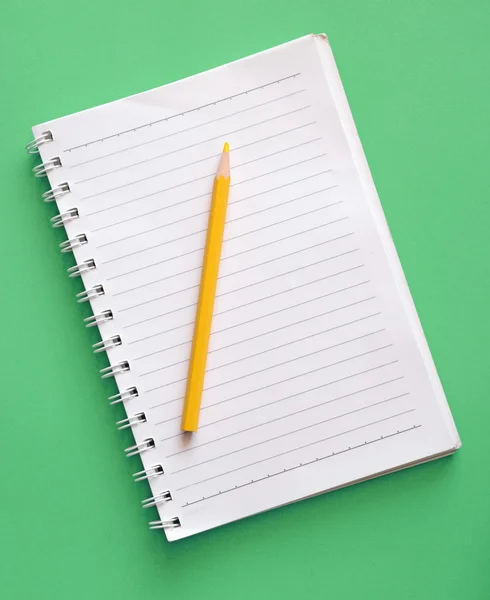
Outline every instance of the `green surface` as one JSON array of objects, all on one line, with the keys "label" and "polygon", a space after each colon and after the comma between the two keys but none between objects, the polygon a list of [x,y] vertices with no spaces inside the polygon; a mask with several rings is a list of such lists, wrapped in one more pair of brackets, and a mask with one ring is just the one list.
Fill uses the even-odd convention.
[{"label": "green surface", "polygon": [[[489,238],[490,206],[488,190],[490,80],[488,76],[490,15],[489,0],[375,0],[304,0],[298,4],[277,0],[164,2],[156,0],[129,2],[10,1],[2,4],[0,16],[0,146],[2,221],[1,253],[2,379],[0,594],[7,600],[196,598],[200,599],[298,598],[476,600],[490,598],[489,340]],[[113,388],[97,375],[104,359],[95,359],[90,347],[98,337],[80,325],[89,310],[73,301],[81,285],[65,276],[70,260],[57,251],[64,233],[48,226],[56,208],[42,203],[39,194],[47,188],[29,173],[35,162],[23,153],[32,125],[172,81],[311,32],[328,32],[387,217],[463,442],[463,448],[456,456],[290,506],[170,545],[161,532],[148,532],[147,521],[157,515],[138,506],[149,490],[130,479],[138,464],[125,458],[122,451],[131,439],[117,432],[113,422],[122,414],[105,400]]]}]

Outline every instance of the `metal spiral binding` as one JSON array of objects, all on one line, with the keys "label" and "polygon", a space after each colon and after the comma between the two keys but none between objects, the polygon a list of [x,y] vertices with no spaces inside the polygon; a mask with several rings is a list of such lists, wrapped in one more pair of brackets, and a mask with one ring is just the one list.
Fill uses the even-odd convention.
[{"label": "metal spiral binding", "polygon": [[101,376],[103,378],[107,378],[112,377],[126,371],[129,371],[130,369],[129,363],[126,361],[122,361],[118,363],[105,368],[100,370]]},{"label": "metal spiral binding", "polygon": [[129,457],[134,456],[140,454],[150,449],[155,449],[155,443],[153,438],[148,438],[142,442],[138,444],[133,445],[125,449],[126,456]]},{"label": "metal spiral binding", "polygon": [[44,202],[52,202],[61,196],[71,191],[69,184],[65,182],[43,193],[42,196]]},{"label": "metal spiral binding", "polygon": [[74,248],[79,247],[88,243],[88,239],[86,234],[80,234],[72,238],[67,240],[59,244],[61,251],[65,253],[68,252],[73,251]]},{"label": "metal spiral binding", "polygon": [[62,166],[62,163],[60,157],[54,157],[38,165],[32,169],[35,177],[39,178],[46,177],[49,172],[53,170]]},{"label": "metal spiral binding", "polygon": [[105,310],[100,313],[91,316],[84,319],[85,326],[88,328],[95,326],[108,321],[113,320],[113,314],[111,310]]},{"label": "metal spiral binding", "polygon": [[76,295],[77,301],[78,303],[82,303],[88,301],[90,301],[105,294],[104,287],[100,284],[95,286]]},{"label": "metal spiral binding", "polygon": [[76,277],[80,276],[85,273],[96,268],[95,259],[89,259],[79,264],[78,264],[71,268],[67,269],[70,277]]},{"label": "metal spiral binding", "polygon": [[146,416],[144,412],[141,412],[126,418],[115,423],[118,425],[118,430],[122,430],[138,424],[143,423],[147,421]]},{"label": "metal spiral binding", "polygon": [[166,520],[161,520],[153,521],[149,522],[149,528],[152,530],[159,529],[176,528],[181,526],[180,519],[177,517],[173,517]]},{"label": "metal spiral binding", "polygon": [[107,339],[92,345],[93,351],[95,353],[99,353],[122,344],[122,339],[118,334]]},{"label": "metal spiral binding", "polygon": [[164,474],[163,466],[159,465],[155,465],[147,469],[137,472],[133,474],[134,481],[137,482],[152,479],[159,476]]},{"label": "metal spiral binding", "polygon": [[50,130],[44,132],[39,136],[35,138],[27,144],[26,149],[27,153],[32,155],[39,153],[39,147],[44,144],[48,142],[53,140],[53,136]]},{"label": "metal spiral binding", "polygon": [[153,496],[142,501],[142,508],[147,508],[159,505],[167,502],[172,501],[172,496],[170,490],[166,490]]},{"label": "metal spiral binding", "polygon": [[71,208],[66,211],[55,216],[50,219],[53,228],[57,228],[63,226],[68,222],[79,218],[79,213],[77,208]]},{"label": "metal spiral binding", "polygon": [[[49,172],[62,166],[61,158],[57,156],[45,161],[32,169],[36,178],[46,177]],[[67,223],[80,218],[78,209],[73,207],[55,216],[50,219],[53,228],[63,227]],[[52,202],[71,192],[70,183],[64,182],[41,194],[44,202]],[[152,479],[164,474],[163,465],[158,464],[133,474],[134,481],[138,482]],[[61,252],[69,252],[81,246],[89,243],[87,234],[81,233],[59,244]],[[156,447],[154,438],[148,438],[125,449],[126,457],[138,455]],[[142,501],[142,508],[148,508],[172,501],[172,493],[168,490],[164,490]],[[142,411],[120,420],[116,424],[119,430],[129,428],[147,422],[146,414]],[[38,154],[40,146],[53,140],[52,131],[45,131],[30,142],[26,147],[28,154]],[[87,328],[97,326],[114,319],[113,311],[108,309],[84,319]],[[120,335],[114,335],[92,345],[95,354],[122,345],[122,339]],[[105,291],[103,285],[99,284],[76,295],[77,302],[81,303],[93,300],[104,295]],[[95,261],[92,257],[72,267],[67,270],[70,277],[78,277],[97,267]],[[130,365],[128,361],[123,361],[100,370],[101,378],[109,378],[130,370]],[[137,387],[133,386],[108,398],[111,405],[127,401],[138,397],[139,393]],[[179,517],[173,517],[166,520],[153,521],[149,523],[150,529],[163,529],[181,527]]]},{"label": "metal spiral binding", "polygon": [[128,389],[113,396],[109,397],[110,405],[114,405],[125,401],[129,399],[139,397],[138,391],[136,387],[132,387]]}]

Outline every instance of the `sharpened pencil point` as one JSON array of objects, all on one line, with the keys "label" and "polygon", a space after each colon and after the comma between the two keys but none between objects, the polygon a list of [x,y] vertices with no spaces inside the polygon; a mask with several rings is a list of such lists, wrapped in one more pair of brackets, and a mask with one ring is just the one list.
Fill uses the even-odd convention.
[{"label": "sharpened pencil point", "polygon": [[181,428],[184,432],[197,432],[198,426],[200,409],[206,370],[206,366],[219,271],[221,250],[223,241],[230,184],[230,163],[229,144],[225,143],[220,159],[213,187],[203,263],[192,345],[191,349]]}]

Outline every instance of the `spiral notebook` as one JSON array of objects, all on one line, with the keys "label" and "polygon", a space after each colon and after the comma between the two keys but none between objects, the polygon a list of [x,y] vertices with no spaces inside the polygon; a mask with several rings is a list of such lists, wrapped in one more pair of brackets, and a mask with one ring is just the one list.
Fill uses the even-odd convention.
[{"label": "spiral notebook", "polygon": [[[126,455],[141,454],[142,467],[134,479],[148,482],[152,492],[143,506],[157,508],[149,527],[163,529],[171,541],[339,487],[454,452],[461,444],[420,324],[380,204],[326,36],[310,35],[255,55],[154,90],[36,126],[29,152],[39,152],[42,163],[34,169],[37,176],[47,175],[51,188],[43,198],[57,203],[60,214],[52,219],[54,227],[64,226],[68,237],[61,250],[73,252],[76,264],[68,273],[82,278],[85,290],[77,300],[90,302],[93,312],[86,325],[99,327],[101,340],[93,350],[106,351],[110,365],[101,375],[114,378],[119,392],[110,401],[124,403],[128,418],[118,424],[132,428],[135,442]],[[232,182],[198,433],[184,435],[180,426],[213,177],[224,140],[231,145]]]}]

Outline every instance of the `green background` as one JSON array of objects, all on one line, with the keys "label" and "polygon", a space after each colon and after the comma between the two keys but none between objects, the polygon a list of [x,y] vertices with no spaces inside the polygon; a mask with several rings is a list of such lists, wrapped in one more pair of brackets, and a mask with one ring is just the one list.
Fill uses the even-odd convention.
[{"label": "green background", "polygon": [[[490,3],[486,0],[303,0],[297,3],[279,0],[213,0],[170,3],[157,0],[120,1],[10,0],[0,8],[1,294],[1,399],[0,592],[5,600],[39,599],[254,598],[457,599],[490,599],[489,339],[490,246],[489,157],[490,106],[489,59]],[[98,335],[80,325],[89,310],[73,300],[81,285],[65,275],[71,260],[57,250],[64,231],[50,229],[48,220],[57,210],[39,199],[46,186],[30,174],[35,161],[24,154],[31,125],[154,87],[309,33],[328,33],[363,143],[415,301],[464,444],[458,455],[296,504],[170,545],[161,532],[149,532],[146,522],[157,515],[138,506],[149,490],[130,479],[139,462],[126,459],[122,449],[132,441],[113,426],[121,412],[107,404],[114,385],[101,383],[97,369],[106,365],[90,351]]]}]

